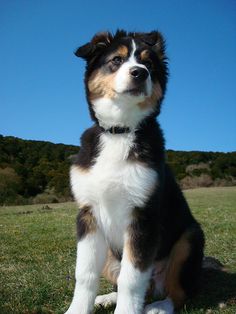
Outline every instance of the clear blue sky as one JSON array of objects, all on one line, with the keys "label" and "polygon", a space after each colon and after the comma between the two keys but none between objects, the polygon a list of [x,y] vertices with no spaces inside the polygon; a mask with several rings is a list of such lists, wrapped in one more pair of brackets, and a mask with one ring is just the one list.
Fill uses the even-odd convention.
[{"label": "clear blue sky", "polygon": [[54,142],[78,145],[80,136],[84,129],[91,125],[84,94],[83,78],[84,62],[73,55],[74,49],[88,41],[95,32],[103,30],[115,31],[118,27],[134,31],[149,31],[157,28],[166,36],[167,50],[170,62],[170,80],[160,120],[166,138],[167,148],[178,150],[232,151],[236,149],[236,0],[155,0],[147,1],[131,0],[109,1],[49,0],[14,0],[16,1],[0,0],[0,134],[20,137],[25,139],[46,140]]}]

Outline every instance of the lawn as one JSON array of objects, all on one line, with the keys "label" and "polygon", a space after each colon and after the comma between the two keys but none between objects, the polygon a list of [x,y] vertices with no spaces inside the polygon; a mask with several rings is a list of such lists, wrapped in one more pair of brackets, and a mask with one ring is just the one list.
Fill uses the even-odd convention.
[{"label": "lawn", "polygon": [[[63,313],[71,301],[74,284],[74,271],[76,252],[75,220],[77,212],[76,205],[72,203],[8,207],[0,207],[0,248],[1,252],[0,263],[0,276],[1,280],[0,293],[0,314],[6,314],[30,314]],[[195,314],[200,313],[236,313],[236,198],[236,186],[226,188],[215,188],[188,190],[185,194],[194,213],[202,225],[206,236],[206,255],[214,256],[224,264],[225,271],[210,271],[204,273],[201,290],[198,296],[187,302],[181,313]],[[112,287],[102,278],[100,293],[107,293]],[[114,313],[112,309],[108,310],[96,310],[96,314]]]}]

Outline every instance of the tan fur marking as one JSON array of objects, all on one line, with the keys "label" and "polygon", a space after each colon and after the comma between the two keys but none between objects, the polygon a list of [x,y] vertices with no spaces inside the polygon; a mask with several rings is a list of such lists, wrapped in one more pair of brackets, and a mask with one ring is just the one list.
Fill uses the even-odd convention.
[{"label": "tan fur marking", "polygon": [[[90,100],[93,100],[102,97],[110,98],[114,98],[116,94],[114,90],[114,81],[116,73],[107,74],[103,73],[102,72],[101,70],[97,70],[92,73],[92,74],[88,82],[88,87],[90,94]],[[128,55],[128,49],[126,46],[122,45],[118,47],[117,51],[116,51],[109,56],[108,61],[110,60],[117,55],[125,59]]]},{"label": "tan fur marking", "polygon": [[143,50],[140,55],[141,60],[143,61],[149,59],[150,54],[148,50]]},{"label": "tan fur marking", "polygon": [[139,103],[138,106],[142,109],[154,108],[156,106],[157,102],[162,96],[162,91],[160,86],[159,83],[155,83],[153,86],[153,88],[151,96],[146,98],[143,102]]},{"label": "tan fur marking", "polygon": [[103,74],[101,71],[97,70],[99,71],[94,71],[94,72],[91,76],[88,82],[88,87],[90,94],[90,100],[93,100],[100,97],[114,98],[115,94],[113,87],[114,87],[114,83],[115,73],[109,74]]},{"label": "tan fur marking", "polygon": [[117,51],[117,54],[122,57],[125,58],[127,57],[128,53],[128,48],[125,46],[123,45],[119,47]]},{"label": "tan fur marking", "polygon": [[126,242],[125,247],[126,253],[129,260],[130,262],[131,260],[132,264],[135,264],[136,262],[135,255],[134,257],[133,251],[131,245],[132,245],[130,239]]},{"label": "tan fur marking", "polygon": [[73,165],[75,166],[71,166],[75,169],[77,169],[75,170],[82,174],[85,174],[89,172],[90,171],[86,168],[84,168],[78,165]]},{"label": "tan fur marking", "polygon": [[115,284],[117,284],[117,279],[119,275],[120,271],[120,263],[115,257],[111,251],[112,250],[108,250],[108,252],[105,266],[103,270],[103,276],[112,283]]},{"label": "tan fur marking", "polygon": [[127,59],[128,53],[128,48],[126,46],[122,45],[118,47],[118,49],[108,56],[107,61],[112,60],[114,57],[119,56],[125,59],[126,57]]},{"label": "tan fur marking", "polygon": [[86,227],[86,234],[95,232],[97,228],[97,225],[96,220],[92,213],[91,208],[88,206],[85,207],[81,209],[81,213],[82,213],[80,217],[82,221]]},{"label": "tan fur marking", "polygon": [[167,294],[171,299],[173,302],[175,306],[175,308],[178,308],[182,306],[184,301],[186,297],[185,293],[181,285],[180,280],[180,275],[183,264],[186,260],[188,257],[190,253],[190,244],[188,240],[188,235],[187,233],[182,236],[174,246],[171,252],[169,262],[167,268],[165,287]]}]

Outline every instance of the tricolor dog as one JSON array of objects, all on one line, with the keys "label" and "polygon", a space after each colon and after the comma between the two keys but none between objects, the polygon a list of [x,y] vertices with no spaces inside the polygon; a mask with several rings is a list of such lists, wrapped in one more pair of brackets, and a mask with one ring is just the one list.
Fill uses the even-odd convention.
[{"label": "tricolor dog", "polygon": [[[168,73],[164,39],[159,32],[137,33],[120,30],[114,35],[108,32],[96,34],[91,41],[78,49],[75,54],[86,61],[85,83],[87,99],[91,116],[94,122],[93,126],[84,132],[81,139],[81,148],[71,168],[70,176],[72,191],[80,209],[77,220],[77,230],[78,240],[77,247],[76,280],[73,300],[66,314],[90,314],[96,305],[105,306],[116,304],[115,314],[140,314],[171,313],[182,306],[187,297],[195,291],[200,274],[203,255],[204,237],[200,226],[191,213],[187,203],[166,162],[163,133],[156,119],[160,112],[161,105],[166,89]],[[99,280],[101,274],[117,286],[117,290],[109,294],[97,296]],[[162,300],[148,305],[146,301],[148,295],[161,296]]]}]

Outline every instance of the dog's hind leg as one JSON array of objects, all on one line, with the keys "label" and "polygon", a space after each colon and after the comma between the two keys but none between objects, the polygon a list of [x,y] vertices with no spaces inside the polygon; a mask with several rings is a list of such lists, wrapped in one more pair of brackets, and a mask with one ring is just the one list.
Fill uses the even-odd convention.
[{"label": "dog's hind leg", "polygon": [[165,288],[168,297],[172,300],[175,309],[182,308],[183,304],[187,297],[191,297],[195,293],[197,289],[200,277],[202,265],[203,252],[204,242],[204,237],[201,229],[199,225],[195,224],[188,228],[184,234],[180,238],[176,243],[173,248],[170,255],[166,273]]},{"label": "dog's hind leg", "polygon": [[204,240],[202,231],[198,225],[193,225],[179,239],[174,246],[170,254],[165,270],[164,289],[167,296],[165,300],[152,303],[146,306],[144,310],[144,314],[173,314],[175,309],[181,308],[186,298],[192,294],[199,278],[200,274],[202,260]]},{"label": "dog's hind leg", "polygon": [[146,306],[144,310],[144,314],[170,314],[174,313],[174,309],[179,309],[183,304],[187,296],[191,296],[196,288],[200,275],[202,262],[204,239],[203,234],[199,226],[197,224],[190,227],[179,239],[174,246],[170,254],[169,259],[165,268],[164,290],[167,296],[165,300],[152,303]]}]

